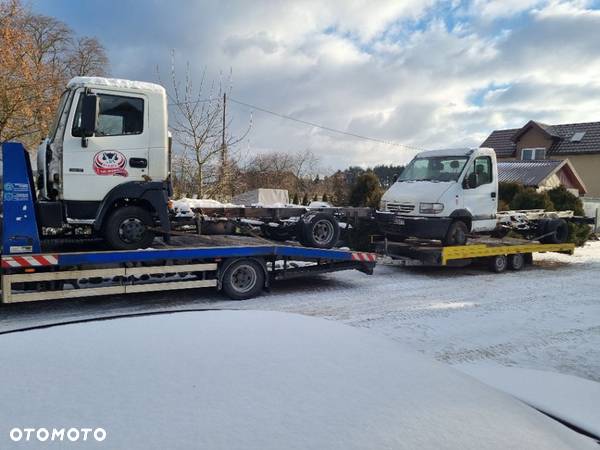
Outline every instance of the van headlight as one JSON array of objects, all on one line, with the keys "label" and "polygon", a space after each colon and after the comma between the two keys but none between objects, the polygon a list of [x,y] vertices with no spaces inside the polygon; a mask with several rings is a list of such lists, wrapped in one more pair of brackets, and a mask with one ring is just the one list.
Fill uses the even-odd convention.
[{"label": "van headlight", "polygon": [[442,212],[445,206],[441,203],[420,203],[419,208],[420,213],[425,214],[437,214]]}]

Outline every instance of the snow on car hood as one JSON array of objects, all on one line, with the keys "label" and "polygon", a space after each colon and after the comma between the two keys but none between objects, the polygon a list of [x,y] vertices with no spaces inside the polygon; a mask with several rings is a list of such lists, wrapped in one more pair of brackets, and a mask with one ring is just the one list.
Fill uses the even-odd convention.
[{"label": "snow on car hood", "polygon": [[251,311],[198,311],[143,316],[81,323],[0,335],[0,356],[5,364],[5,378],[0,387],[0,422],[3,426],[0,448],[28,448],[26,443],[8,443],[8,430],[14,427],[102,427],[108,433],[105,442],[78,442],[76,448],[169,449],[303,449],[351,450],[356,449],[550,449],[597,448],[591,440],[574,432],[520,402],[442,364],[406,350],[396,342],[327,320],[279,313]]},{"label": "snow on car hood", "polygon": [[456,182],[441,182],[419,181],[408,181],[406,182],[396,182],[386,191],[382,197],[382,201],[391,202],[409,202],[413,203],[424,202],[435,202]]},{"label": "snow on car hood", "polygon": [[600,383],[574,376],[545,371],[493,365],[480,365],[466,364],[457,367],[462,371],[495,388],[510,394],[539,410],[588,432],[596,436],[600,436]]}]

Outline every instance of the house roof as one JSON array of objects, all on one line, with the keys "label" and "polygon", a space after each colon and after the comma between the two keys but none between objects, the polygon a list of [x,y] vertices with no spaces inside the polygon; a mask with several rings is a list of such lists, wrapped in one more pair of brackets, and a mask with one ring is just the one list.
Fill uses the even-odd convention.
[{"label": "house roof", "polygon": [[543,184],[546,179],[562,169],[574,187],[582,194],[587,192],[585,185],[569,161],[565,160],[528,160],[500,161],[497,163],[498,169],[498,178],[499,182],[514,182],[530,187],[537,187]]},{"label": "house roof", "polygon": [[[520,136],[532,127],[536,127],[554,141],[548,151],[548,155],[557,154],[567,154],[600,153],[600,122],[577,123],[556,125],[549,125],[534,121],[529,121],[524,127],[517,129],[494,130],[490,135],[481,145],[483,147],[489,147],[494,148],[499,157],[510,157],[515,156],[516,148],[516,142]],[[576,133],[584,133],[580,140],[571,140]]]},{"label": "house roof", "polygon": [[525,186],[539,186],[547,178],[560,168],[564,161],[546,160],[522,161],[499,161],[497,165],[498,167],[498,178],[499,182],[515,182],[523,184]]}]

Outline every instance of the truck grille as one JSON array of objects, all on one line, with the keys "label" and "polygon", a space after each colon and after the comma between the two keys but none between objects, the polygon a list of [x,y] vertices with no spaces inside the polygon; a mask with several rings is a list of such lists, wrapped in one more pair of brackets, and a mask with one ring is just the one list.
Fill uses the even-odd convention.
[{"label": "truck grille", "polygon": [[387,206],[387,210],[391,212],[398,213],[408,213],[412,212],[415,208],[415,205],[412,203],[388,203]]}]

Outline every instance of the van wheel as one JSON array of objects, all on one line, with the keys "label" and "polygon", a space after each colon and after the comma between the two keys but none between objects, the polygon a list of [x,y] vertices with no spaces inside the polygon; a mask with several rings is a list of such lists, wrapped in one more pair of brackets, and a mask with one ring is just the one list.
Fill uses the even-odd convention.
[{"label": "van wheel", "polygon": [[135,206],[126,206],[118,209],[112,212],[106,222],[104,229],[104,238],[111,248],[119,250],[130,250],[149,247],[154,239],[154,233],[149,229],[153,226],[153,221],[151,213],[143,208]]},{"label": "van wheel", "polygon": [[231,264],[226,270],[222,279],[222,290],[231,300],[243,300],[255,297],[261,293],[265,283],[265,274],[262,266],[256,261],[249,259],[242,259]]},{"label": "van wheel", "polygon": [[463,221],[459,220],[454,220],[451,224],[448,229],[446,236],[443,240],[443,245],[454,246],[466,245],[467,241],[467,237],[468,229],[466,225]]}]

